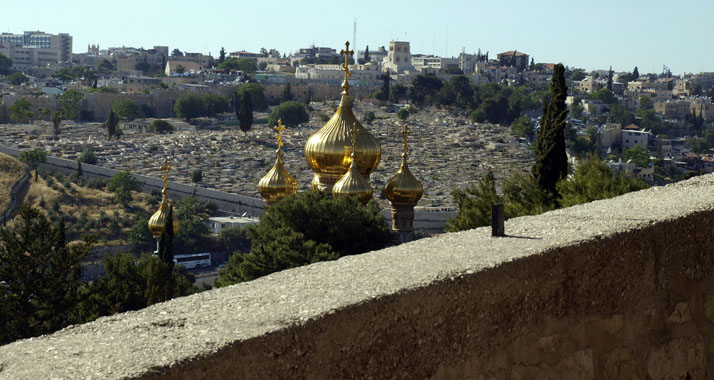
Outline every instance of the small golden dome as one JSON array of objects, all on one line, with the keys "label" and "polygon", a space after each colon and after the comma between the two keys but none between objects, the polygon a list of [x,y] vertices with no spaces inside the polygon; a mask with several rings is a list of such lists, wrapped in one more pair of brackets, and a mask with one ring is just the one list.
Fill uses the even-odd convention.
[{"label": "small golden dome", "polygon": [[343,196],[347,195],[352,196],[357,196],[363,204],[367,204],[372,197],[373,193],[373,189],[360,173],[355,162],[359,162],[355,158],[356,154],[355,153],[356,138],[358,134],[354,125],[353,130],[353,149],[351,155],[351,162],[348,170],[334,185],[332,189],[332,194],[335,196]]},{"label": "small golden dome", "polygon": [[348,91],[349,87],[348,80],[350,74],[348,60],[353,51],[349,50],[349,42],[345,42],[347,49],[340,52],[345,55],[345,62],[342,66],[345,72],[345,78],[342,86],[341,101],[337,110],[330,120],[325,123],[322,128],[312,135],[308,140],[305,147],[305,156],[308,166],[315,172],[316,177],[313,181],[313,188],[317,180],[320,190],[329,191],[333,184],[347,172],[352,161],[345,149],[349,145],[352,138],[351,128],[356,125],[358,134],[356,147],[357,157],[356,165],[362,176],[368,179],[370,175],[377,167],[381,158],[381,147],[379,143],[360,123],[352,112],[350,99]]},{"label": "small golden dome", "polygon": [[274,165],[270,171],[259,181],[258,189],[266,204],[269,205],[278,201],[289,195],[297,193],[297,182],[287,171],[284,167],[281,156],[282,153],[281,148],[283,145],[281,132],[286,129],[282,124],[282,120],[278,120],[278,126],[274,128],[278,131],[278,148],[276,151],[276,160]]},{"label": "small golden dome", "polygon": [[[168,184],[167,177],[167,173],[169,168],[167,162],[165,161],[161,169],[164,170],[164,174],[163,178],[164,186],[162,192],[162,199],[159,208],[150,218],[148,222],[148,227],[154,238],[159,238],[165,227],[168,217],[170,205],[168,200],[167,191]],[[173,229],[174,235],[179,231],[180,223],[175,211],[172,218],[173,224]]]},{"label": "small golden dome", "polygon": [[409,132],[406,124],[402,132],[404,139],[404,151],[402,155],[402,163],[400,168],[396,174],[390,179],[389,179],[385,188],[385,195],[393,205],[415,205],[419,201],[423,194],[423,185],[413,176],[408,167],[406,159],[408,150],[406,140]]}]

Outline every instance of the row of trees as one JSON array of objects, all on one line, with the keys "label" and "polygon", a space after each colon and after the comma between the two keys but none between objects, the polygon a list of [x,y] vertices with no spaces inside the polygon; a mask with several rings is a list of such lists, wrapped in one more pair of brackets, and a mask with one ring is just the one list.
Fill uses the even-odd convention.
[{"label": "row of trees", "polygon": [[194,291],[187,277],[180,271],[172,270],[173,263],[166,254],[159,257],[148,254],[143,255],[138,259],[134,254],[120,254],[104,257],[106,276],[91,282],[81,281],[81,262],[89,252],[94,238],[88,237],[81,243],[70,247],[66,243],[64,222],[51,223],[42,212],[23,206],[13,226],[0,229],[0,321],[4,328],[0,330],[0,344],[9,343],[15,340],[50,333],[71,324],[84,323],[105,315],[137,309],[175,297],[189,294]]},{"label": "row of trees", "polygon": [[[503,194],[497,194],[495,177],[491,171],[476,185],[468,188],[455,190],[452,195],[459,208],[459,215],[447,223],[446,231],[455,231],[474,228],[490,224],[491,204],[504,203],[506,218],[524,215],[537,214],[553,209],[610,197],[647,187],[645,183],[625,175],[616,174],[596,158],[581,162],[571,178],[567,178],[568,168],[565,133],[568,110],[565,104],[567,89],[563,66],[559,64],[555,68],[550,88],[551,94],[549,101],[544,103],[543,112],[535,143],[536,161],[528,175],[515,174],[503,180],[501,186]],[[632,152],[634,158],[638,152]]]},{"label": "row of trees", "polygon": [[236,253],[230,258],[227,266],[222,272],[216,286],[224,286],[257,278],[275,272],[320,261],[333,260],[346,255],[352,255],[383,248],[391,241],[391,235],[383,217],[374,201],[365,206],[355,197],[332,197],[316,190],[312,190],[287,197],[271,206],[267,213],[262,216],[258,225],[248,227],[245,232],[251,243],[250,252],[246,254]]},{"label": "row of trees", "polygon": [[192,93],[186,93],[178,98],[174,106],[174,111],[178,117],[183,118],[187,121],[194,118],[206,116],[213,116],[217,114],[230,111],[231,109],[230,99],[223,96],[212,94],[199,95]]},{"label": "row of trees", "polygon": [[[422,106],[434,106],[457,107],[471,112],[472,119],[476,122],[486,122],[509,125],[524,112],[536,110],[540,102],[544,100],[545,93],[523,86],[514,87],[502,85],[498,83],[490,83],[483,86],[474,86],[468,78],[462,75],[458,75],[445,82],[434,75],[427,74],[418,76],[413,79],[410,88],[400,85],[394,85],[389,92],[389,99],[393,102],[407,100],[414,104]],[[379,93],[384,92],[385,85]]]}]

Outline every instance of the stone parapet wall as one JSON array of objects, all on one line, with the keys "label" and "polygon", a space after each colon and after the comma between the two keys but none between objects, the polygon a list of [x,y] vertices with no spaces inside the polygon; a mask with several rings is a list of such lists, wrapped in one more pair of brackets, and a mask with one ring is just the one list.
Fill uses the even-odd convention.
[{"label": "stone parapet wall", "polygon": [[0,347],[0,378],[283,379],[403,378],[408,379],[660,379],[711,378],[714,374],[714,250],[711,240],[714,217],[714,174],[674,184],[535,216],[516,218],[506,222],[506,238],[491,238],[489,228],[441,235],[382,250],[280,272],[257,280],[166,302],[138,311],[108,317],[50,335]]}]

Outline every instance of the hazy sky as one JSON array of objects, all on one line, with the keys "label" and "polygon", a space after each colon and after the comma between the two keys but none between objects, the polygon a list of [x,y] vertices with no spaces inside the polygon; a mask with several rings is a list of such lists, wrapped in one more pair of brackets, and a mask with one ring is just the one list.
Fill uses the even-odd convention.
[{"label": "hazy sky", "polygon": [[373,50],[393,39],[410,41],[412,52],[456,57],[463,49],[468,53],[489,51],[492,58],[497,53],[515,49],[530,54],[538,62],[551,62],[590,69],[606,69],[611,65],[615,71],[630,71],[637,65],[640,72],[660,72],[665,64],[675,73],[714,71],[714,51],[712,45],[714,34],[714,0],[608,0],[592,1],[570,0],[542,0],[478,1],[474,0],[406,1],[318,1],[314,0],[228,1],[86,0],[37,0],[32,1],[12,1],[3,6],[2,32],[20,33],[27,30],[42,30],[49,33],[68,32],[74,37],[74,53],[85,52],[87,44],[94,43],[101,47],[128,46],[149,48],[154,45],[166,45],[186,51],[217,54],[222,46],[229,52],[239,50],[258,51],[261,47],[276,48],[281,52],[290,52],[312,44],[340,49],[346,40],[353,40],[353,21],[357,19],[357,43],[361,51],[367,45]]}]

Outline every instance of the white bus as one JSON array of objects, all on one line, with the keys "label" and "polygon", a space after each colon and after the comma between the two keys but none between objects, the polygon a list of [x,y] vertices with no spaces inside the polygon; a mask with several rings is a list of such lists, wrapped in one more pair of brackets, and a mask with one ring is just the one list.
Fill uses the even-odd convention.
[{"label": "white bus", "polygon": [[212,265],[211,259],[211,255],[208,251],[203,253],[175,255],[173,260],[175,264],[185,266],[186,269],[191,269],[203,267],[207,267]]}]

